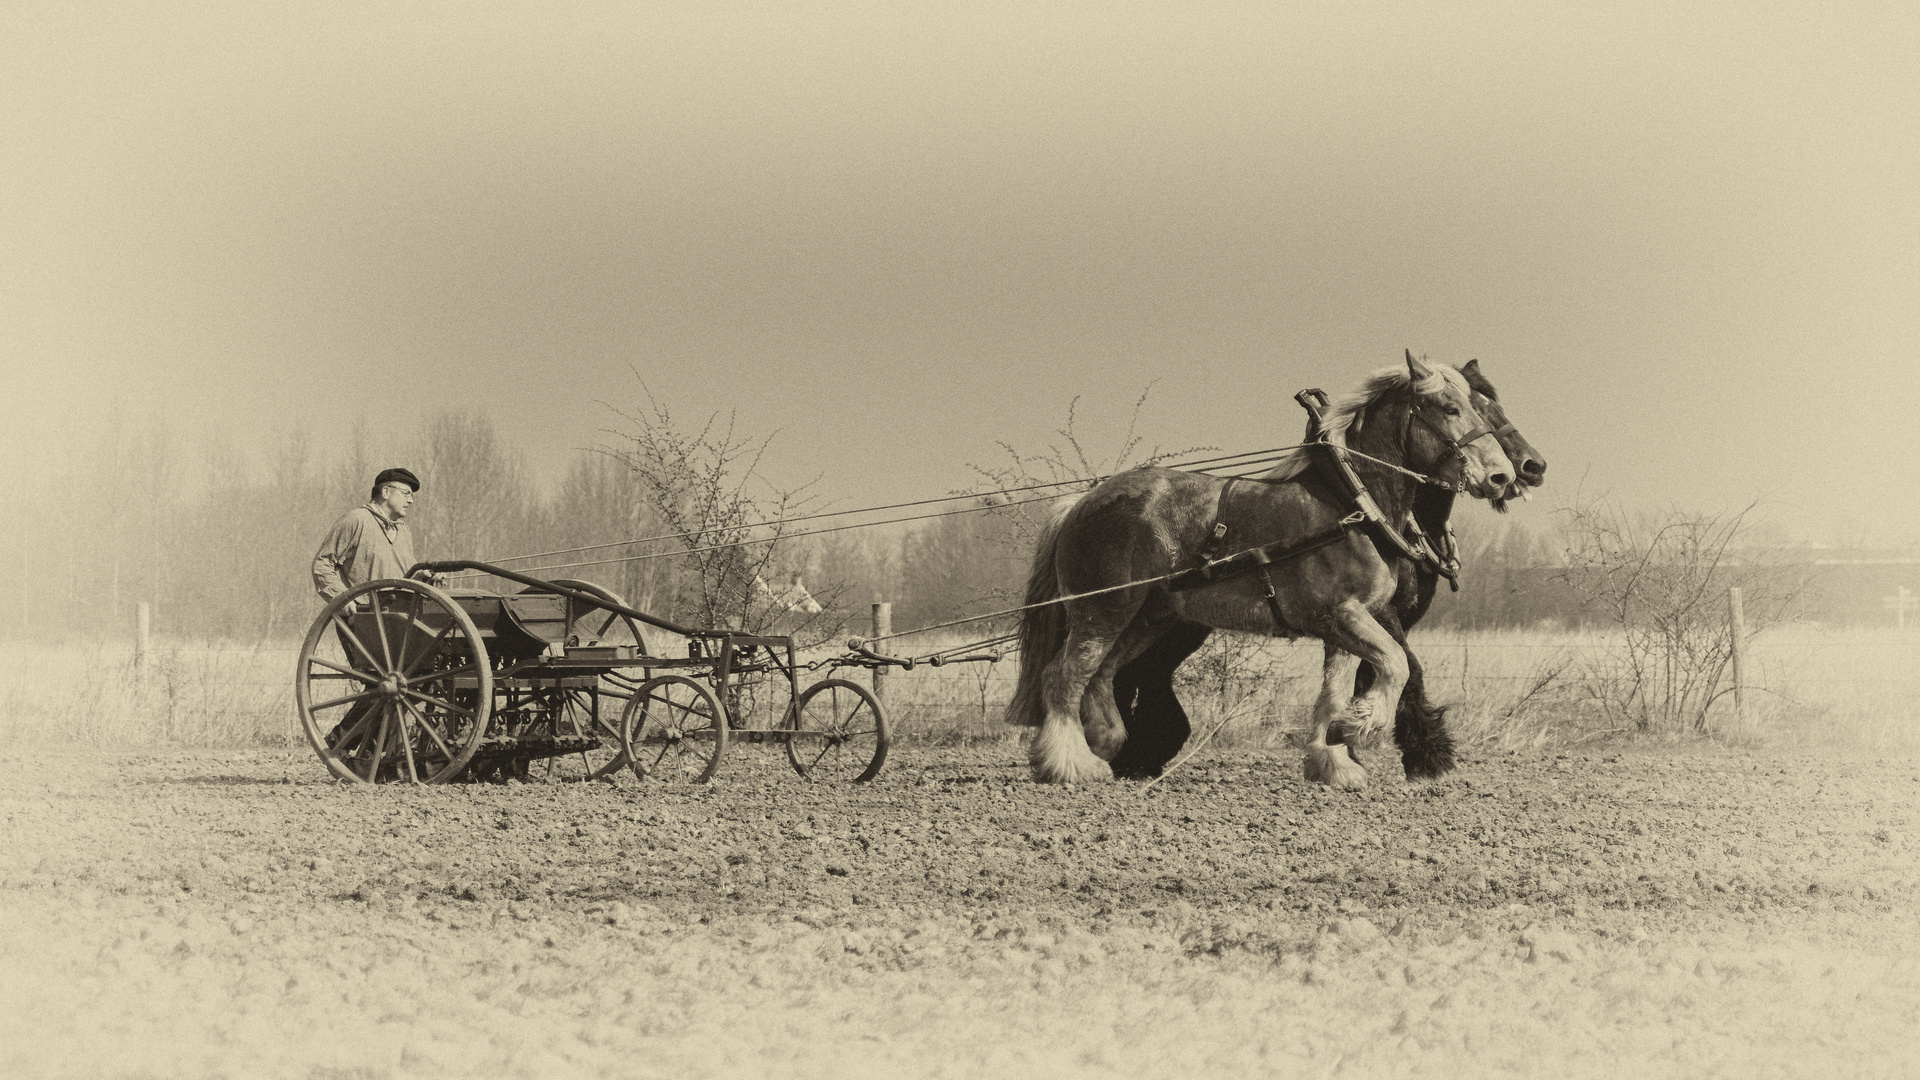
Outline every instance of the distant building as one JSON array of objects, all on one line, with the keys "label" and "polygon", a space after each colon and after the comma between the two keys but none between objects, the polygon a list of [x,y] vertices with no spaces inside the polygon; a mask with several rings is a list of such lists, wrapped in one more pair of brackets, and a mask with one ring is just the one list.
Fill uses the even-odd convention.
[{"label": "distant building", "polygon": [[770,599],[773,607],[779,612],[796,612],[809,615],[822,613],[823,607],[805,588],[800,574],[796,573],[791,576],[789,584],[776,591],[761,576],[755,575],[753,586],[756,592]]}]

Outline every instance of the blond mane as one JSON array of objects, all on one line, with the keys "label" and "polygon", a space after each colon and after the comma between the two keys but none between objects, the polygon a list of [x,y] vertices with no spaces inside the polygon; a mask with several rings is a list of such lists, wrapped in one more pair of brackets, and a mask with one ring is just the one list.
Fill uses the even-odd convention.
[{"label": "blond mane", "polygon": [[[1367,409],[1379,399],[1413,381],[1404,363],[1379,369],[1367,376],[1357,389],[1335,402],[1324,415],[1322,427],[1326,440],[1345,446],[1349,433],[1359,429]],[[1411,387],[1413,394],[1431,396],[1450,386],[1466,397],[1472,393],[1464,376],[1450,365],[1429,362],[1432,374]],[[1310,468],[1312,460],[1306,448],[1298,448],[1284,454],[1272,469],[1259,475],[1260,479],[1281,481],[1292,479]]]}]

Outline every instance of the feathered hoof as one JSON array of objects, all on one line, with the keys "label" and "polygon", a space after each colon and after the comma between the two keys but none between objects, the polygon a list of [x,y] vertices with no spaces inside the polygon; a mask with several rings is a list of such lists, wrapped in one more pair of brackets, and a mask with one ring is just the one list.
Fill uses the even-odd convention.
[{"label": "feathered hoof", "polygon": [[1091,763],[1084,766],[1050,769],[1037,762],[1032,765],[1033,778],[1038,782],[1065,784],[1111,782],[1114,778],[1110,765],[1093,757]]},{"label": "feathered hoof", "polygon": [[1304,776],[1308,781],[1322,783],[1336,790],[1355,791],[1365,789],[1367,782],[1366,770],[1350,757],[1344,744],[1340,745],[1308,747],[1303,762]]},{"label": "feathered hoof", "polygon": [[1105,782],[1113,780],[1113,772],[1109,763],[1095,755],[1078,739],[1050,737],[1048,729],[1043,729],[1041,736],[1035,739],[1030,755],[1033,778],[1038,782],[1063,784]]},{"label": "feathered hoof", "polygon": [[1440,780],[1456,769],[1456,764],[1450,745],[1437,752],[1416,748],[1415,752],[1403,754],[1403,769],[1408,781],[1415,783],[1430,783]]},{"label": "feathered hoof", "polygon": [[1410,783],[1424,785],[1436,784],[1445,778],[1447,774],[1453,771],[1454,767],[1450,762],[1443,766],[1436,766],[1426,765],[1405,767],[1406,780]]}]

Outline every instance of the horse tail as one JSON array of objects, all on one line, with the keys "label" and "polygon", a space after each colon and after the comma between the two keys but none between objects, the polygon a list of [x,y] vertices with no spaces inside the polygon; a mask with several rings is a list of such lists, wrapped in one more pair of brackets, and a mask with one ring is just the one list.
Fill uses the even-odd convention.
[{"label": "horse tail", "polygon": [[1007,723],[1016,726],[1039,727],[1045,718],[1043,683],[1045,670],[1064,647],[1069,630],[1063,603],[1050,603],[1062,596],[1057,575],[1056,549],[1058,536],[1068,510],[1077,503],[1078,498],[1060,507],[1038,533],[1034,558],[1023,601],[1027,608],[1021,612],[1018,632],[1019,670],[1015,689],[1004,716]]}]

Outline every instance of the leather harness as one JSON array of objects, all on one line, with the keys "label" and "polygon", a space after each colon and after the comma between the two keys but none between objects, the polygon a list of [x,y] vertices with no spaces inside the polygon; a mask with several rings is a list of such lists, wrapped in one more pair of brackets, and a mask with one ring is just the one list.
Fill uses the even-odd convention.
[{"label": "leather harness", "polygon": [[[1343,540],[1352,528],[1365,526],[1396,555],[1405,558],[1447,579],[1454,591],[1458,591],[1458,565],[1450,550],[1445,557],[1410,515],[1406,527],[1413,535],[1411,542],[1390,522],[1355,471],[1342,447],[1326,438],[1321,424],[1328,399],[1324,392],[1316,388],[1299,391],[1294,398],[1309,414],[1308,443],[1312,448],[1314,462],[1356,508],[1337,522],[1297,541],[1278,541],[1220,557],[1229,530],[1221,515],[1233,486],[1244,478],[1229,478],[1222,487],[1216,504],[1215,523],[1201,552],[1202,564],[1171,576],[1166,585],[1170,591],[1191,590],[1245,573],[1258,573],[1264,588],[1264,599],[1277,628],[1287,627],[1268,568]],[[1408,408],[1407,433],[1417,418],[1442,438],[1449,464],[1465,462],[1463,446],[1479,438],[1512,430],[1511,423],[1496,429],[1482,422],[1459,441],[1450,437],[1427,416],[1417,402]],[[1458,481],[1441,485],[1460,491]]]}]

